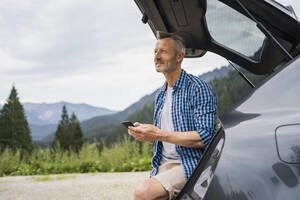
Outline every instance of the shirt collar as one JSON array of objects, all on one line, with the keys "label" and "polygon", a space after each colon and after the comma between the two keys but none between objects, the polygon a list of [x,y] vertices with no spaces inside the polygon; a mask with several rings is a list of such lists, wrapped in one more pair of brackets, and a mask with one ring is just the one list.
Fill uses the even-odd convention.
[{"label": "shirt collar", "polygon": [[[187,73],[186,74],[185,70],[182,69],[181,73],[174,86],[173,85],[173,89],[174,91],[181,88],[183,85],[184,87],[185,81],[185,80]],[[165,92],[167,89],[167,85],[168,87],[166,80],[164,84],[161,88],[161,92]]]},{"label": "shirt collar", "polygon": [[182,69],[182,71],[178,79],[173,87],[174,91],[175,90],[179,89],[185,85],[185,80],[187,72],[186,74],[185,70]]}]

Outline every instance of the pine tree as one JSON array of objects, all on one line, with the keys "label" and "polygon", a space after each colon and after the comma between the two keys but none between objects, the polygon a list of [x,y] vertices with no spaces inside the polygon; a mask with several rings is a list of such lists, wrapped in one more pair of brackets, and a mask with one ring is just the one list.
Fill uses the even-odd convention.
[{"label": "pine tree", "polygon": [[71,135],[69,126],[70,122],[66,107],[65,108],[65,104],[62,109],[62,113],[60,122],[55,133],[55,137],[53,142],[52,145],[53,148],[57,148],[55,146],[58,142],[59,144],[61,149],[64,150],[68,150],[70,146],[70,143]]},{"label": "pine tree", "polygon": [[73,113],[72,112],[70,127],[71,125],[72,134],[73,138],[72,139],[72,146],[73,150],[78,153],[81,148],[83,144],[83,136],[82,129],[81,129],[79,121],[77,119],[76,115]]},{"label": "pine tree", "polygon": [[14,150],[20,149],[23,153],[25,151],[30,153],[33,149],[33,144],[28,123],[24,111],[23,107],[19,100],[17,91],[14,85],[10,94],[0,113],[0,151],[6,148],[10,148]]},{"label": "pine tree", "polygon": [[70,120],[66,108],[67,107],[63,106],[61,118],[60,122],[58,126],[55,134],[55,138],[52,144],[52,147],[55,148],[58,143],[60,147],[63,150],[74,150],[75,152],[79,152],[83,144],[83,134],[80,125],[79,121],[77,119],[76,115],[73,113]]}]

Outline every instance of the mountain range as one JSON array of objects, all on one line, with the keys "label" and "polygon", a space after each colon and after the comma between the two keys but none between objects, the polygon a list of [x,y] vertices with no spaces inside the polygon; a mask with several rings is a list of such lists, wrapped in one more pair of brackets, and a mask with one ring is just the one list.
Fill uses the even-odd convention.
[{"label": "mountain range", "polygon": [[[139,112],[144,109],[148,110],[147,105],[152,104],[154,100],[154,97],[158,89],[153,92],[141,98],[141,99],[124,110],[110,115],[102,116],[98,116],[81,122],[81,126],[84,133],[84,137],[90,140],[93,138],[100,138],[114,132],[116,132],[111,129],[117,130],[121,130],[119,126],[121,121],[130,118],[135,115],[142,115],[146,112]],[[200,79],[208,82],[213,79],[223,77],[227,75],[232,69],[227,66],[223,66],[223,67],[212,70],[214,71],[207,72],[199,76]],[[51,134],[42,140],[43,143],[46,144],[52,141],[55,135]]]},{"label": "mountain range", "polygon": [[[67,109],[69,116],[74,112],[77,117],[79,121],[83,121],[92,118],[96,116],[103,116],[113,114],[118,111],[113,111],[106,108],[92,106],[87,104],[76,104],[62,101],[55,103],[22,103],[25,113],[31,132],[33,140],[40,140],[46,136],[50,134],[55,130],[60,119],[61,118],[62,108],[65,105]],[[0,105],[1,110],[3,105]]]},{"label": "mountain range", "polygon": [[[45,103],[23,103],[24,108],[27,119],[31,130],[31,134],[34,141],[42,140],[43,143],[48,143],[52,141],[57,125],[60,119],[62,110],[62,106],[65,105],[70,116],[74,112],[81,123],[82,130],[87,138],[94,136],[102,129],[108,125],[113,124],[118,124],[129,116],[142,109],[147,105],[153,103],[154,97],[157,90],[156,90],[150,94],[146,95],[139,100],[128,107],[124,110],[119,112],[110,110],[105,108],[91,106],[87,104],[76,104],[65,102],[51,103],[53,104]],[[224,65],[223,67],[214,70],[203,74],[198,77],[203,80],[207,82],[215,78],[222,77],[226,76],[229,71],[232,69]],[[2,105],[0,105],[1,110]]]},{"label": "mountain range", "polygon": [[[86,138],[90,138],[93,136],[86,136],[87,134],[89,135],[89,132],[93,132],[103,128],[103,126],[118,124],[125,119],[131,114],[136,112],[142,108],[146,105],[150,104],[153,102],[156,91],[155,91],[150,94],[146,95],[139,100],[128,107],[124,110],[110,115],[100,116],[94,117],[90,119],[81,122],[80,124]],[[42,140],[42,143],[46,144],[52,141],[54,137],[54,134],[51,134]],[[55,128],[53,131],[54,132]]]},{"label": "mountain range", "polygon": [[87,104],[75,104],[62,101],[63,102],[53,103],[23,103],[23,105],[28,122],[33,125],[40,125],[57,124],[59,121],[61,117],[62,107],[65,105],[70,116],[73,112],[74,112],[80,122],[90,118],[97,116],[109,115],[110,114],[116,113],[116,111],[113,111],[105,108],[92,106]]}]

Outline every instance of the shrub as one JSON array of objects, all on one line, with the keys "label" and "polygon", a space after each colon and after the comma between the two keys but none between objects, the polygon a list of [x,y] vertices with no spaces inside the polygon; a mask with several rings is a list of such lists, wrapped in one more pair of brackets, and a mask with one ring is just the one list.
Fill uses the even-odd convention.
[{"label": "shrub", "polygon": [[78,173],[101,172],[118,172],[141,171],[150,170],[151,168],[152,146],[151,145],[130,140],[129,137],[125,137],[120,143],[115,144],[109,148],[104,146],[99,152],[99,143],[85,143],[80,151],[77,153],[71,150],[67,151],[63,151],[59,147],[54,150],[35,148],[31,155],[26,155],[21,158],[20,151],[14,151],[6,148],[0,155],[0,176],[15,175],[41,175],[65,173]]}]

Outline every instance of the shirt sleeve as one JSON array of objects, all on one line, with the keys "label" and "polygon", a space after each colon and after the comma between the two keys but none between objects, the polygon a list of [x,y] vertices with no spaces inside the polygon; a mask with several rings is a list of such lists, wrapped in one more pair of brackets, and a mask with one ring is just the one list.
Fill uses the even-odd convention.
[{"label": "shirt sleeve", "polygon": [[199,134],[201,138],[202,142],[205,146],[205,148],[206,148],[213,136],[215,132],[216,124],[217,108],[216,97],[213,91],[210,86],[206,83],[202,81],[202,84],[196,85],[193,91],[194,93],[193,95],[194,109],[193,113],[195,126],[196,130]]}]

